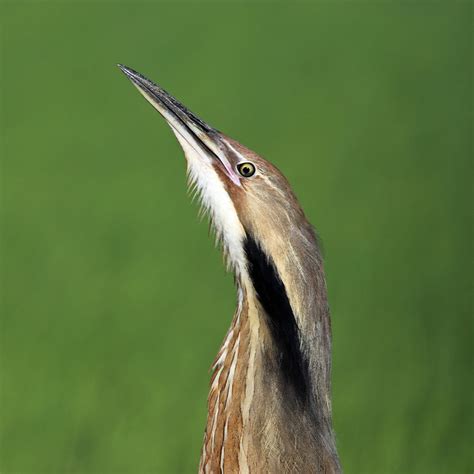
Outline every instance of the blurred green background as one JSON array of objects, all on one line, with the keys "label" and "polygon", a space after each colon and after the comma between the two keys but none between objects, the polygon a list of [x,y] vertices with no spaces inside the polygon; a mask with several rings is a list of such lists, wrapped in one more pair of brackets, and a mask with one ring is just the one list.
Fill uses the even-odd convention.
[{"label": "blurred green background", "polygon": [[472,137],[472,2],[199,3],[3,1],[1,5],[2,188],[0,472],[5,473],[196,473],[205,420],[209,368],[231,319],[235,302],[232,275],[225,275],[220,258],[185,191],[184,156],[170,130],[114,65],[121,61],[160,83],[204,119],[274,162],[288,177],[324,243],[334,336],[333,379],[335,428],[345,473],[472,473],[472,333],[469,262],[472,238],[470,225]]}]

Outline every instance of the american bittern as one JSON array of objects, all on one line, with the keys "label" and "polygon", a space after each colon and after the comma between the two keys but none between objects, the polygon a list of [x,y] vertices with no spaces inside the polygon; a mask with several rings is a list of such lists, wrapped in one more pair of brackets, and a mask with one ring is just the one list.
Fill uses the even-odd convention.
[{"label": "american bittern", "polygon": [[331,331],[323,264],[316,237],[286,179],[272,164],[202,121],[160,87],[131,69],[119,66],[146,99],[165,119],[185,152],[190,180],[196,187],[221,243],[226,260],[235,274],[238,298],[237,308],[227,335],[213,365],[213,372],[208,402],[208,416],[199,468],[201,473],[294,473],[338,473],[340,469],[332,427],[330,378],[331,366]]}]

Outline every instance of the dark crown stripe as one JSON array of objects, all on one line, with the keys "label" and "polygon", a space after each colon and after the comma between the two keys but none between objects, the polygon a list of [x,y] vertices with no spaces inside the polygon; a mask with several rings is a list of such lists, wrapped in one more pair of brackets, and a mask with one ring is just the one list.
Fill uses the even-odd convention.
[{"label": "dark crown stripe", "polygon": [[308,364],[301,351],[298,326],[284,285],[273,263],[251,235],[247,234],[244,244],[245,251],[248,263],[248,270],[259,301],[265,312],[265,318],[276,346],[278,359],[277,363],[281,371],[283,381],[292,385],[298,398],[306,400],[308,391]]}]

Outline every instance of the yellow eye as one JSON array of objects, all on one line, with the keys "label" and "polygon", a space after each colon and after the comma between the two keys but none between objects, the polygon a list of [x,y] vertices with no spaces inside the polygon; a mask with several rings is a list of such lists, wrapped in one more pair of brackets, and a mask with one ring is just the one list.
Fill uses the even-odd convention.
[{"label": "yellow eye", "polygon": [[244,177],[250,177],[255,174],[256,169],[254,165],[252,163],[248,162],[244,162],[237,165],[237,168],[240,174]]}]

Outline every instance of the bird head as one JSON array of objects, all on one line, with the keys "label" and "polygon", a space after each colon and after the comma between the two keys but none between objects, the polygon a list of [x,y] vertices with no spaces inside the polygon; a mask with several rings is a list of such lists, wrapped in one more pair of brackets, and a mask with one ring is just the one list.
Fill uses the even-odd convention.
[{"label": "bird head", "polygon": [[145,98],[165,119],[183,148],[187,160],[189,180],[199,195],[204,208],[209,214],[218,238],[221,242],[228,262],[239,278],[246,274],[248,263],[245,245],[249,238],[259,246],[267,256],[271,256],[274,264],[280,268],[280,275],[297,271],[303,265],[306,258],[314,258],[314,233],[307,221],[286,179],[276,167],[254,152],[210,126],[195,115],[159,86],[132,69],[119,65],[121,69]]}]

